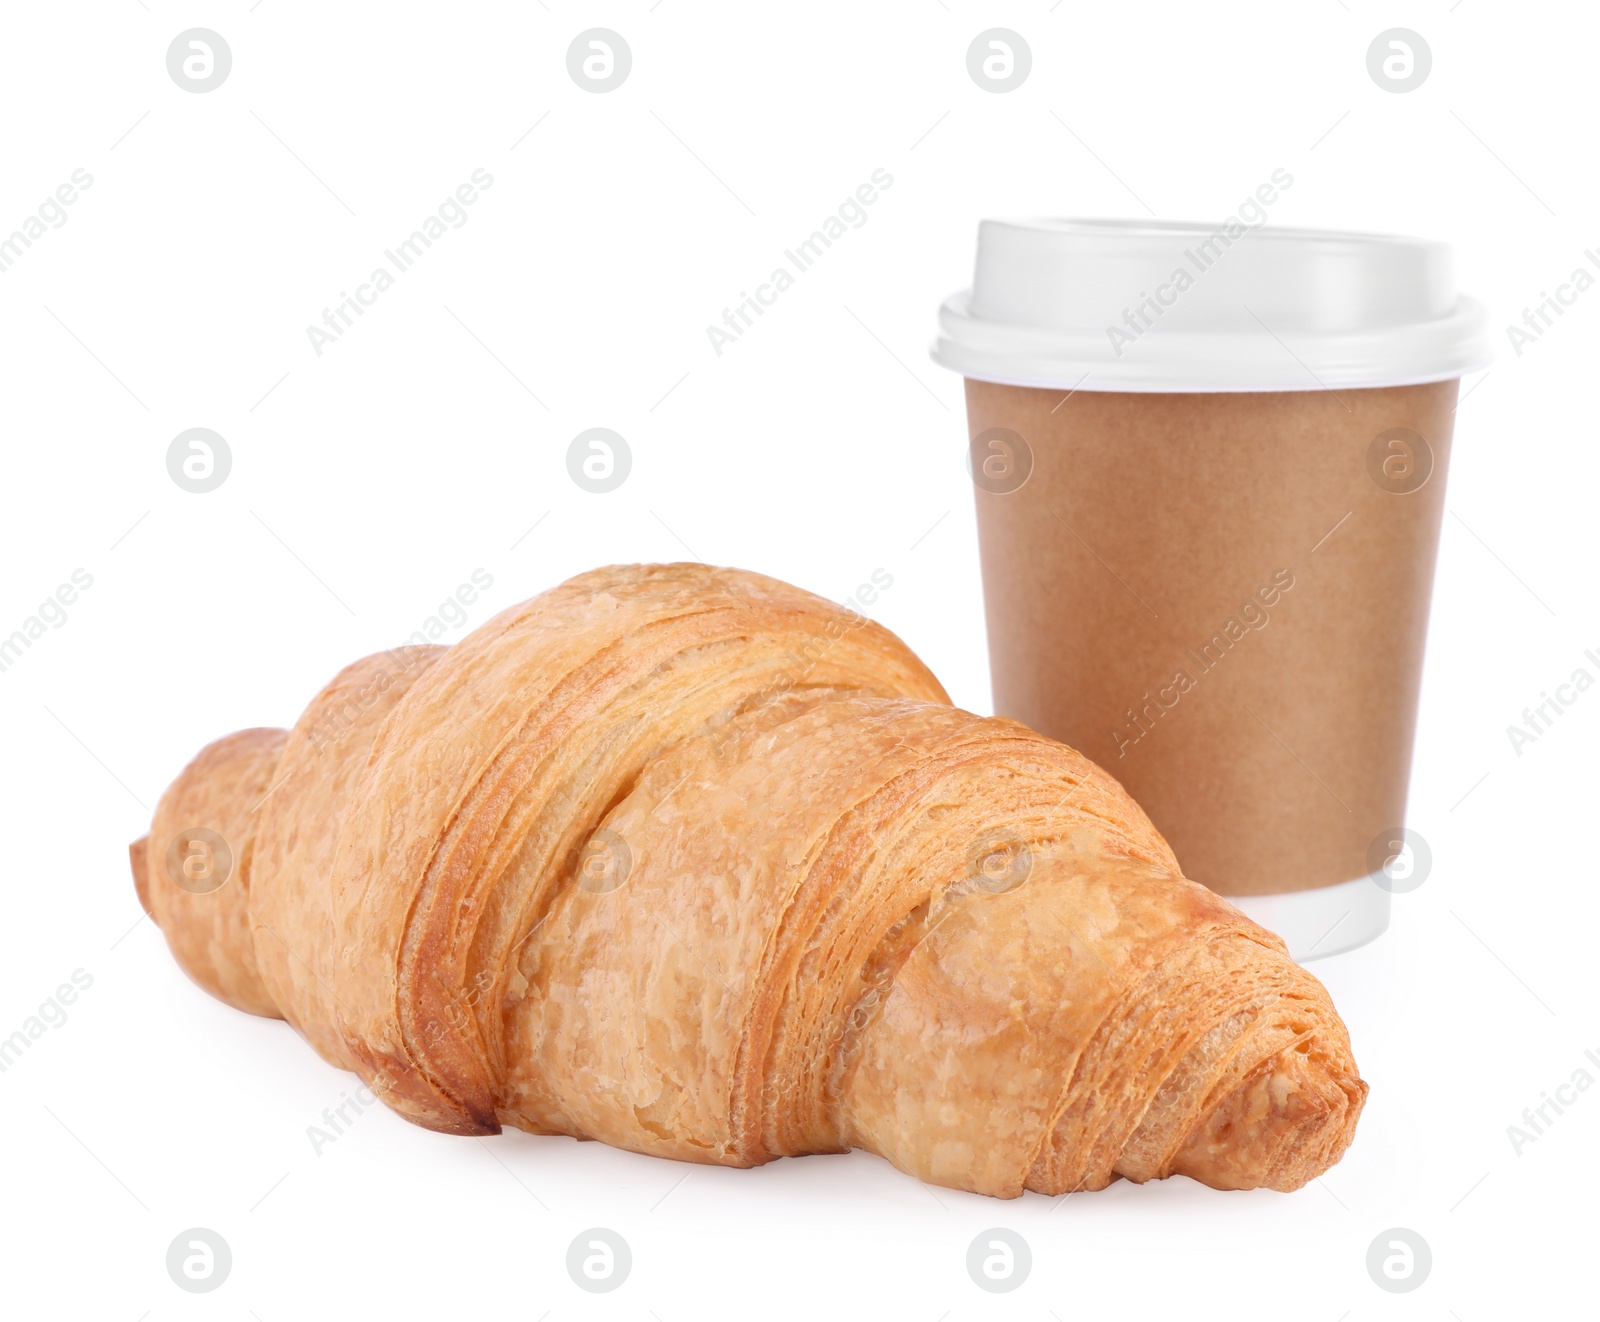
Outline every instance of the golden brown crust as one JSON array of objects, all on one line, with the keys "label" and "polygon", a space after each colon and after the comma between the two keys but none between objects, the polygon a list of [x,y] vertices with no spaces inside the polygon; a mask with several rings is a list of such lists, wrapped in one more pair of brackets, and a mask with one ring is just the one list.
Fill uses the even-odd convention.
[{"label": "golden brown crust", "polygon": [[[657,760],[603,825],[613,848],[628,858],[625,884],[611,891],[566,887],[521,965],[531,987],[518,1018],[514,1110],[539,1127],[586,1133],[639,1150],[746,1165],[791,1153],[840,1149],[859,1136],[836,1104],[838,1053],[875,975],[875,956],[891,933],[921,942],[943,916],[915,917],[944,903],[951,888],[978,885],[984,860],[1007,847],[1024,858],[1070,831],[1102,828],[1125,854],[1170,864],[1170,854],[1112,780],[1067,748],[1005,721],[985,720],[946,706],[831,693],[739,718],[730,731],[691,739]],[[620,1020],[589,1014],[595,1005],[634,1007]]]},{"label": "golden brown crust", "polygon": [[228,735],[203,749],[165,792],[157,805],[145,852],[145,884],[139,893],[166,936],[175,959],[200,986],[238,1009],[277,1018],[276,1004],[258,972],[249,919],[249,880],[260,803],[269,791],[288,732],[280,729],[249,729]]},{"label": "golden brown crust", "polygon": [[510,990],[514,949],[528,936],[603,814],[659,751],[687,735],[731,718],[740,708],[796,690],[833,684],[942,701],[944,691],[904,644],[877,625],[798,589],[743,571],[669,565],[613,568],[584,575],[492,620],[450,651],[400,701],[374,749],[372,767],[354,800],[333,873],[332,894],[341,929],[338,992],[342,1031],[364,1070],[398,1079],[394,1100],[417,1122],[452,1132],[482,1133],[497,1130],[495,1079],[506,1069],[500,1006]]},{"label": "golden brown crust", "polygon": [[[1219,1188],[1297,1188],[1344,1152],[1365,1096],[1343,1026],[1317,981],[1289,960],[1280,941],[1180,874],[1169,848],[1117,782],[1077,753],[1015,723],[962,713],[898,638],[841,608],[757,574],[670,564],[599,569],[496,617],[452,649],[403,649],[349,666],[313,702],[292,733],[248,731],[209,747],[163,797],[142,874],[175,955],[204,986],[243,1008],[286,1015],[328,1059],[357,1070],[394,1110],[431,1129],[481,1135],[504,1125],[597,1138],[645,1152],[734,1166],[860,1145],[929,1181],[1006,1197],[1186,1174]],[[209,908],[159,891],[154,844],[197,813],[241,836],[247,885]]]},{"label": "golden brown crust", "polygon": [[383,721],[412,683],[445,653],[444,647],[416,646],[375,654],[347,666],[312,700],[289,735],[270,792],[262,806],[251,883],[253,944],[264,984],[279,1010],[329,1062],[349,1070],[356,1067],[337,1028],[334,982],[335,933],[329,895],[329,878],[342,823],[357,787],[366,774],[369,755]]}]

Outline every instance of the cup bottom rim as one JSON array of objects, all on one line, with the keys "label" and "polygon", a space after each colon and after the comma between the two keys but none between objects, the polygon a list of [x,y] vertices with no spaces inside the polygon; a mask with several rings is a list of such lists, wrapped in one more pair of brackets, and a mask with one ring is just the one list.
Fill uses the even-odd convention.
[{"label": "cup bottom rim", "polygon": [[1343,883],[1292,892],[1223,896],[1246,916],[1284,938],[1293,959],[1302,963],[1346,952],[1367,944],[1387,930],[1391,909],[1391,894],[1368,875]]}]

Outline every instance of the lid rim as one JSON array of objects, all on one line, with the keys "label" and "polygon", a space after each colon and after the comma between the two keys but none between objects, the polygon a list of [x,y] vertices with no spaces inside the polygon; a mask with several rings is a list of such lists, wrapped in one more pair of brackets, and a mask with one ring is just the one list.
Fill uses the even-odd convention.
[{"label": "lid rim", "polygon": [[1488,363],[1476,363],[1415,375],[1396,376],[1380,379],[1350,379],[1292,382],[1277,380],[1268,383],[1263,379],[1243,384],[1222,385],[1210,380],[1179,381],[1176,377],[1161,380],[1135,379],[1096,382],[1092,378],[1075,385],[1070,380],[1052,379],[979,367],[959,368],[930,351],[930,357],[936,364],[958,372],[964,379],[1024,389],[1064,390],[1076,393],[1111,394],[1259,394],[1332,392],[1336,390],[1369,390],[1399,388],[1463,379],[1487,368]]}]

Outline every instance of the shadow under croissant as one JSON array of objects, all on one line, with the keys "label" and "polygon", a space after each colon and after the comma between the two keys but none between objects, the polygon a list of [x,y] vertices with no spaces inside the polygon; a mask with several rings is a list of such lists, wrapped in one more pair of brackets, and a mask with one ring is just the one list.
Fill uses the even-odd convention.
[{"label": "shadow under croissant", "polygon": [[[422,1126],[453,1133],[558,1132],[679,1159],[747,1167],[781,1156],[866,1148],[927,1182],[1011,1198],[1185,1174],[1213,1187],[1295,1189],[1336,1162],[1349,1143],[1366,1093],[1328,995],[1271,934],[1180,873],[1168,847],[1114,779],[1073,751],[1014,723],[959,712],[904,643],[858,615],[760,575],[679,565],[596,570],[497,617],[453,648],[398,649],[347,666],[289,731],[245,730],[208,746],[166,793],[132,859],[141,898],[189,975],[231,1005],[289,1019],[331,1063],[356,1071],[391,1108]],[[230,870],[219,882],[194,843],[214,839]]]}]

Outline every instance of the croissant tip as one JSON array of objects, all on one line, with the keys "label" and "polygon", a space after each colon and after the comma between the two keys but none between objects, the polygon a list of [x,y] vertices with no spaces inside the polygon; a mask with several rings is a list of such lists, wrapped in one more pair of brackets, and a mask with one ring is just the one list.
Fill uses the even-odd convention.
[{"label": "croissant tip", "polygon": [[148,916],[154,917],[149,895],[147,871],[148,863],[148,842],[149,838],[147,834],[130,843],[128,847],[129,858],[134,886],[142,910]]},{"label": "croissant tip", "polygon": [[1174,1173],[1187,1174],[1215,1188],[1244,1190],[1266,1187],[1281,1192],[1294,1192],[1335,1165],[1349,1146],[1370,1087],[1355,1072],[1353,1062],[1325,1059],[1291,1048],[1277,1055],[1219,1103],[1191,1136],[1174,1165]]}]

